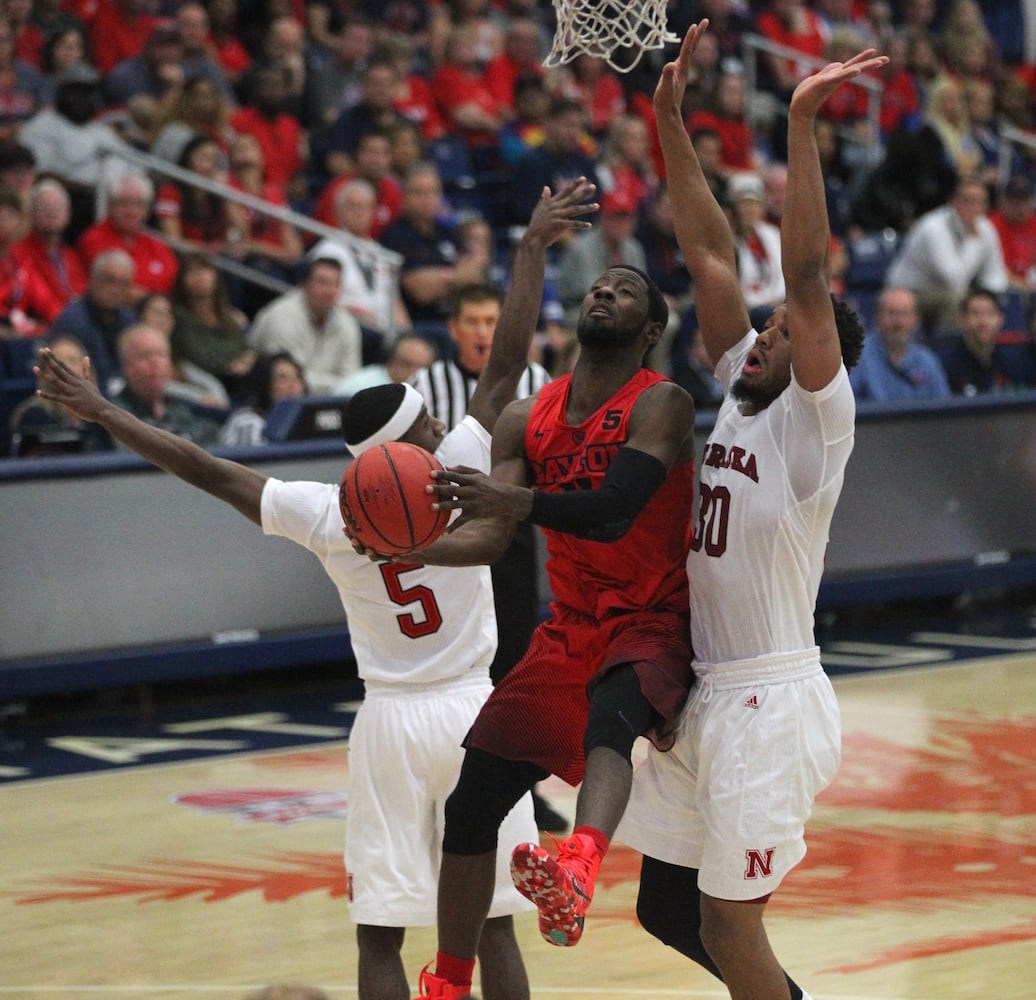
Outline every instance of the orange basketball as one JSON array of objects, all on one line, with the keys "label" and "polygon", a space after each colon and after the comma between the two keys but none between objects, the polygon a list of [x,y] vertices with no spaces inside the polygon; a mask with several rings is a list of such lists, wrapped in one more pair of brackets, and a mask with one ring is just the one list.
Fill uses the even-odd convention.
[{"label": "orange basketball", "polygon": [[450,518],[450,511],[433,511],[431,504],[437,499],[424,491],[433,482],[429,474],[431,470],[444,468],[435,456],[418,446],[401,442],[390,442],[369,449],[352,462],[343,473],[339,496],[340,508],[354,538],[366,547],[386,555],[401,554],[427,547],[443,534]]}]

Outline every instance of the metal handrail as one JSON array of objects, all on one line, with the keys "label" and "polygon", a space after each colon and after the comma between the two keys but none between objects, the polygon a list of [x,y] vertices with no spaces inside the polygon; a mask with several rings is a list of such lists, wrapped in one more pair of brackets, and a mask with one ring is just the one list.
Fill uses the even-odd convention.
[{"label": "metal handrail", "polygon": [[[243,205],[269,217],[288,223],[305,232],[337,240],[346,245],[354,244],[357,248],[369,249],[369,245],[346,231],[328,226],[300,213],[271,203],[223,183],[211,180],[156,156],[130,148],[103,147],[99,152],[102,162],[101,182],[98,186],[98,218],[105,214],[107,195],[104,173],[104,161],[111,156],[132,164],[144,171],[173,179]],[[391,266],[398,269],[402,262],[400,254],[378,245],[378,253],[383,255]]]}]

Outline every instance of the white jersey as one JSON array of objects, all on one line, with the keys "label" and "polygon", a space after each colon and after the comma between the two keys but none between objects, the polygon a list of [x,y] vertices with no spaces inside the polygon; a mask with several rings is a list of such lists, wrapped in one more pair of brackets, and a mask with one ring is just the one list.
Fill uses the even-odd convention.
[{"label": "white jersey", "polygon": [[726,394],[705,447],[699,477],[699,524],[688,560],[692,638],[695,660],[710,665],[814,648],[814,610],[832,518],[854,440],[855,401],[844,365],[830,384],[815,394],[802,389],[795,380],[769,407],[755,416],[743,416],[729,391],[758,335],[752,330],[723,356],[716,369]]},{"label": "white jersey", "polygon": [[[289,538],[316,554],[337,588],[346,613],[359,676],[367,682],[426,684],[456,678],[475,670],[487,672],[496,651],[497,632],[489,567],[434,567],[417,564],[375,563],[356,553],[343,531],[338,485],[268,479],[260,501],[263,533]],[[443,441],[435,455],[447,466],[469,466],[488,473],[490,462],[490,434],[473,417],[466,417]]]}]

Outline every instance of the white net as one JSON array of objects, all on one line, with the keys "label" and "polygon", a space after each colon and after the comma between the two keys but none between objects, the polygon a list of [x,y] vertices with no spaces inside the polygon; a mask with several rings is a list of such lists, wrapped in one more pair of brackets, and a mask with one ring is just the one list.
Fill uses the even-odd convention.
[{"label": "white net", "polygon": [[613,0],[553,0],[557,23],[552,50],[544,62],[547,67],[556,67],[567,63],[583,53],[601,58],[619,72],[627,72],[634,68],[646,50],[662,49],[668,42],[680,43],[679,37],[666,30],[666,0],[628,0],[624,3]]}]

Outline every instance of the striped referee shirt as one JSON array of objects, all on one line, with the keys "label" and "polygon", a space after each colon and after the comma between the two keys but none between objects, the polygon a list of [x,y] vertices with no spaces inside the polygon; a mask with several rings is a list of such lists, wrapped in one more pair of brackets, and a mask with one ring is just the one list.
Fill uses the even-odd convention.
[{"label": "striped referee shirt", "polygon": [[[448,430],[458,425],[466,414],[469,402],[477,383],[477,377],[464,371],[453,361],[438,360],[427,368],[418,371],[409,382],[424,397],[429,413],[443,422]],[[536,363],[529,363],[519,381],[515,398],[522,399],[532,395],[550,381],[550,376],[542,366]]]}]

